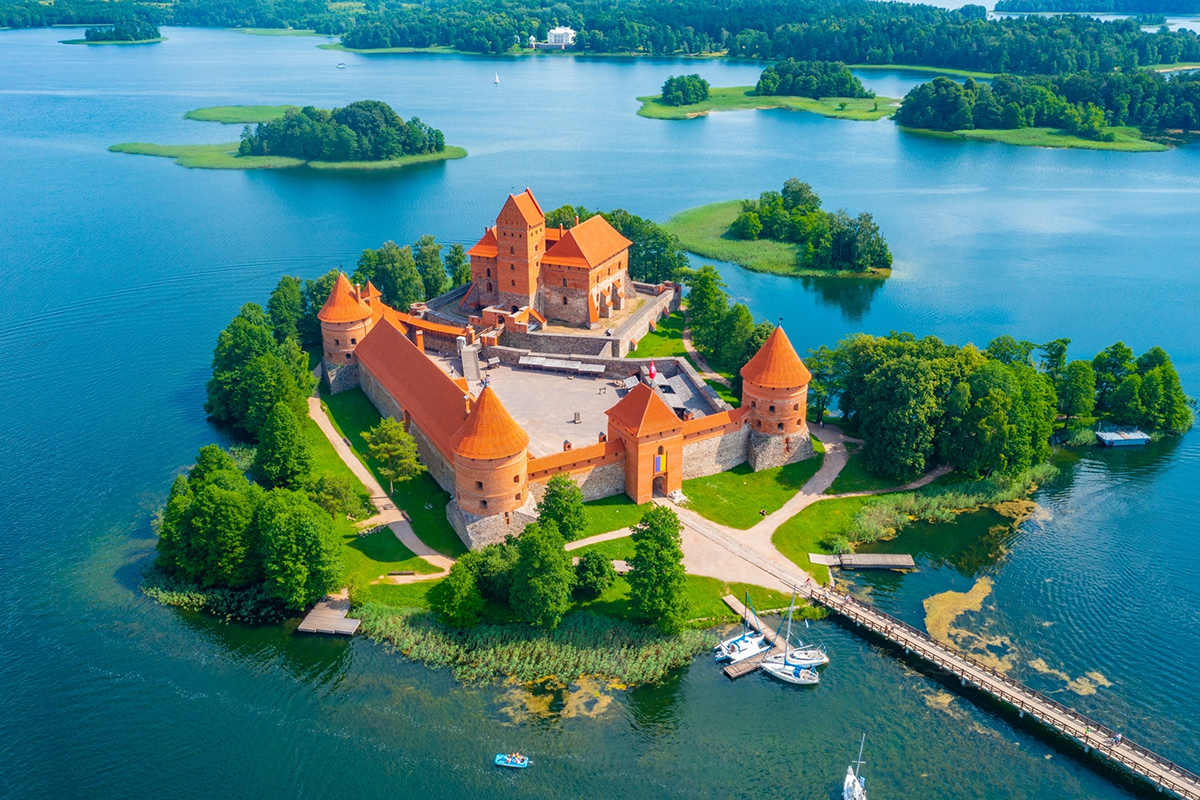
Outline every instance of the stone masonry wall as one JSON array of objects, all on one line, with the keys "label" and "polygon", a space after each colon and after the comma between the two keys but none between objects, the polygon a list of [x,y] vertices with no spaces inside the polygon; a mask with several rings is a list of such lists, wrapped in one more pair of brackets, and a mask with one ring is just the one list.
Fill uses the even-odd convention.
[{"label": "stone masonry wall", "polygon": [[[409,431],[416,442],[421,462],[429,469],[431,475],[444,490],[453,494],[455,486],[454,469],[431,443],[415,422],[410,421]],[[361,368],[359,375],[362,389],[381,415],[391,417],[400,421],[404,421],[404,413],[402,408],[378,382],[367,368]]]},{"label": "stone masonry wall", "polygon": [[536,522],[536,503],[531,495],[521,508],[512,512],[484,517],[480,517],[463,511],[453,499],[446,507],[447,519],[469,549],[477,550],[491,544],[502,543],[508,535],[519,537],[526,525]]},{"label": "stone masonry wall", "polygon": [[507,347],[518,348],[546,354],[561,355],[575,355],[606,356],[611,354],[614,340],[604,337],[539,333],[519,333],[505,328],[501,335],[500,342]]},{"label": "stone masonry wall", "polygon": [[[568,474],[582,490],[585,502],[622,494],[625,490],[625,462],[623,457],[620,462],[601,465],[592,469]],[[540,501],[546,490],[545,482],[530,482],[529,490],[536,500]]]},{"label": "stone masonry wall", "polygon": [[331,394],[336,394],[343,391],[354,388],[360,385],[359,365],[357,363],[337,365],[332,363],[327,360],[323,360],[325,375],[330,387]]},{"label": "stone masonry wall", "polygon": [[758,471],[804,460],[812,456],[814,451],[807,427],[802,431],[788,435],[770,435],[757,431],[751,430],[749,438],[748,459],[752,470]]},{"label": "stone masonry wall", "polygon": [[683,480],[712,475],[729,470],[747,460],[750,429],[748,425],[743,425],[739,429],[698,441],[685,442],[683,449]]}]

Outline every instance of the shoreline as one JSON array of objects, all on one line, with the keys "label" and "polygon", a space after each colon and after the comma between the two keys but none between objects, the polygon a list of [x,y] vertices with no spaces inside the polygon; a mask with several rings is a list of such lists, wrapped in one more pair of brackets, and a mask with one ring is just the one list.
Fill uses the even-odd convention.
[{"label": "shoreline", "polygon": [[905,133],[940,139],[954,139],[962,141],[985,141],[1020,147],[1039,147],[1059,149],[1073,149],[1137,153],[1152,152],[1162,152],[1172,149],[1169,145],[1144,138],[1138,129],[1123,127],[1108,129],[1116,134],[1118,140],[1110,142],[1095,141],[1067,134],[1053,128],[1024,128],[1014,129],[943,131],[897,126]]},{"label": "shoreline", "polygon": [[283,156],[236,156],[238,143],[187,145],[162,145],[138,142],[112,144],[107,150],[111,152],[172,158],[179,165],[191,169],[226,169],[230,170],[308,168],[323,172],[345,171],[354,172],[375,172],[399,169],[420,164],[442,162],[467,157],[467,152],[464,148],[448,145],[439,153],[422,154],[383,161],[328,162],[310,161]]},{"label": "shoreline", "polygon": [[162,36],[154,39],[136,40],[114,40],[92,41],[84,39],[60,40],[59,44],[78,45],[137,45],[158,43],[168,41],[168,37]]},{"label": "shoreline", "polygon": [[699,118],[714,112],[749,110],[784,109],[818,114],[826,118],[845,119],[857,121],[875,121],[891,115],[899,106],[900,100],[887,97],[863,98],[831,98],[815,99],[807,97],[751,94],[755,87],[713,87],[707,100],[689,105],[671,106],[661,103],[661,94],[635,98],[643,103],[636,114],[645,118],[667,120],[682,120]]}]

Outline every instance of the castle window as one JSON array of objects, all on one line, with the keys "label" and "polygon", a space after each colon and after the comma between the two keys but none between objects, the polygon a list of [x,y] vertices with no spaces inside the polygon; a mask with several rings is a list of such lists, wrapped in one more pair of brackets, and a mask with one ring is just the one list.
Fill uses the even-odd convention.
[{"label": "castle window", "polygon": [[480,503],[480,507],[483,508],[487,508],[488,505],[487,500],[481,500]]},{"label": "castle window", "polygon": [[796,411],[800,410],[799,409],[799,404],[794,404],[793,410]]},{"label": "castle window", "polygon": [[515,287],[515,280],[512,280],[511,283],[511,285]]},{"label": "castle window", "polygon": [[483,488],[483,482],[481,481],[476,481],[476,489],[478,490],[482,490]]},{"label": "castle window", "polygon": [[489,283],[491,282],[487,283],[487,291],[490,292],[494,289],[491,283]]},{"label": "castle window", "polygon": [[756,401],[752,400],[751,403],[751,409],[756,408]]},{"label": "castle window", "polygon": [[515,500],[520,501],[522,497],[520,492],[515,495]]},{"label": "castle window", "polygon": [[562,282],[563,287],[567,287],[568,285],[568,281],[565,277],[564,279],[563,277]]},{"label": "castle window", "polygon": [[340,345],[340,340],[336,339],[335,340],[335,345]]},{"label": "castle window", "polygon": [[519,483],[520,481],[520,476],[518,475],[514,475],[513,478],[513,482],[515,483]]},{"label": "castle window", "polygon": [[568,305],[569,301],[567,297],[563,297],[563,306]]},{"label": "castle window", "polygon": [[784,425],[782,422],[777,424],[777,430],[782,431],[784,430]]},{"label": "castle window", "polygon": [[769,412],[775,412],[776,410],[775,405],[774,407],[773,405],[769,407]]},{"label": "castle window", "polygon": [[511,246],[510,247],[510,254],[515,254],[515,247]]},{"label": "castle window", "polygon": [[350,341],[351,345],[356,345],[356,343],[357,343],[355,338],[352,338]]},{"label": "castle window", "polygon": [[491,271],[489,267],[486,271],[486,277],[491,277]]},{"label": "castle window", "polygon": [[345,359],[347,360],[351,360],[352,357],[350,353],[346,353],[345,355]]},{"label": "castle window", "polygon": [[664,453],[664,447],[660,445],[658,448],[658,454],[661,455]]}]

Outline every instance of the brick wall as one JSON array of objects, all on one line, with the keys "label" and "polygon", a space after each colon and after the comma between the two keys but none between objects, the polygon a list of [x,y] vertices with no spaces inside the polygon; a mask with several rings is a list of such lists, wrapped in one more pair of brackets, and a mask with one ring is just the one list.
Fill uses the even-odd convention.
[{"label": "brick wall", "polygon": [[750,432],[747,425],[714,436],[689,442],[685,440],[683,448],[683,480],[711,475],[726,471],[746,461],[748,456],[748,445]]},{"label": "brick wall", "polygon": [[748,451],[748,460],[753,470],[758,471],[804,460],[812,456],[814,452],[809,432],[806,428],[801,431],[788,435],[768,435],[755,430],[750,431]]}]

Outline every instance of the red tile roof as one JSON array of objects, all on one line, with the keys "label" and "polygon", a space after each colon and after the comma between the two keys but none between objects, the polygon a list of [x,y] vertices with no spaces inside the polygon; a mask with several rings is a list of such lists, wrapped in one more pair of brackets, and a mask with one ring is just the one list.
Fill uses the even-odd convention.
[{"label": "red tile roof", "polygon": [[620,234],[601,215],[596,215],[565,232],[559,242],[547,250],[542,262],[569,266],[591,268],[629,248],[632,242]]},{"label": "red tile roof", "polygon": [[528,464],[529,474],[551,471],[562,471],[566,469],[586,469],[599,465],[595,463],[589,466],[586,462],[590,460],[594,462],[619,454],[625,449],[623,440],[615,439],[531,459]]},{"label": "red tile roof", "polygon": [[515,208],[518,214],[527,224],[534,225],[544,222],[544,213],[528,187],[519,195],[510,195],[501,211],[502,215],[506,209]]},{"label": "red tile roof", "polygon": [[449,460],[454,456],[451,441],[467,416],[463,387],[458,384],[437,364],[420,351],[385,317],[360,342],[355,352],[360,364],[371,373],[443,455]]},{"label": "red tile roof", "polygon": [[740,374],[745,381],[767,388],[784,389],[797,388],[808,384],[812,377],[781,328],[777,326],[762,347],[741,369]]},{"label": "red tile roof", "polygon": [[646,384],[640,383],[631,390],[615,405],[606,412],[612,424],[635,437],[640,437],[683,428],[684,424],[660,396]]},{"label": "red tile roof", "polygon": [[467,252],[467,256],[490,257],[496,257],[498,253],[498,248],[496,234],[494,227],[485,228],[485,233],[481,239]]},{"label": "red tile roof", "polygon": [[457,432],[452,442],[452,448],[455,454],[472,459],[488,459],[505,458],[524,453],[529,443],[529,436],[516,422],[507,411],[494,391],[487,385],[472,406],[471,412]]},{"label": "red tile roof", "polygon": [[339,273],[337,280],[334,287],[322,308],[317,315],[319,320],[330,323],[346,323],[364,320],[372,317],[372,308],[361,300],[357,291],[343,273]]}]

